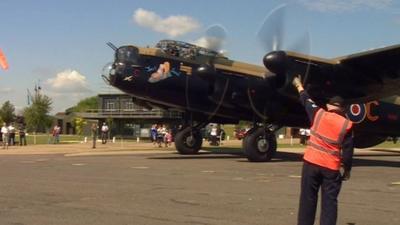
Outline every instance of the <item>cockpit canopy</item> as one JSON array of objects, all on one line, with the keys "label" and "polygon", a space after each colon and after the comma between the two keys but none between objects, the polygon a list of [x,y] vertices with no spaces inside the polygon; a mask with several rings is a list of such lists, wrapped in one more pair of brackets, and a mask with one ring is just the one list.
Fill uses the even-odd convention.
[{"label": "cockpit canopy", "polygon": [[221,54],[215,51],[205,48],[188,43],[180,41],[168,40],[161,40],[156,44],[156,48],[159,48],[166,53],[173,56],[182,58],[190,60],[194,60],[198,58],[199,57],[223,57]]}]

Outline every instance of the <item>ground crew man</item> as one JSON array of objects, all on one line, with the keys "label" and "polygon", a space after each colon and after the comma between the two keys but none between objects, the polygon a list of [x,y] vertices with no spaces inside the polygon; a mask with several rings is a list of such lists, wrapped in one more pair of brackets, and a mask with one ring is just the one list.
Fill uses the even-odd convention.
[{"label": "ground crew man", "polygon": [[[347,119],[343,113],[343,99],[338,96],[331,98],[326,105],[326,110],[317,106],[310,98],[304,89],[299,76],[295,77],[292,83],[296,88],[300,95],[300,99],[305,108],[311,123],[311,135],[304,154],[303,161],[304,159],[302,173],[300,203],[298,215],[298,225],[313,225],[314,223],[318,199],[318,191],[321,186],[321,206],[320,225],[332,225],[336,224],[338,203],[337,198],[341,188],[342,180],[348,180],[350,177],[350,172],[352,164],[353,149],[352,122]],[[339,171],[343,165],[343,174]]]}]

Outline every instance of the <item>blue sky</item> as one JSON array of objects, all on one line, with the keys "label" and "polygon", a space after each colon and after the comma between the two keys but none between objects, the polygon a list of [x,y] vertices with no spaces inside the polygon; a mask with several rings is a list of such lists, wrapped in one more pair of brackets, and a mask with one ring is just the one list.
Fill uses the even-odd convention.
[{"label": "blue sky", "polygon": [[[0,0],[0,47],[7,56],[9,67],[8,71],[0,70],[0,105],[9,99],[19,111],[27,105],[27,88],[33,92],[35,84],[40,80],[43,92],[53,99],[53,112],[62,111],[78,102],[82,98],[95,95],[100,92],[109,91],[100,76],[103,66],[112,60],[113,52],[105,43],[109,41],[118,46],[126,44],[153,46],[158,40],[169,38],[192,42],[200,39],[209,25],[220,24],[227,30],[227,39],[224,48],[230,58],[261,65],[261,58],[266,52],[257,41],[256,33],[269,11],[283,3],[289,3],[286,13],[286,37],[284,46],[288,46],[303,33],[309,31],[311,38],[311,54],[322,57],[335,57],[373,48],[381,47],[400,43],[400,2],[393,0],[306,0],[270,1],[254,0],[238,1],[224,0],[206,1],[184,0],[121,0],[117,1],[107,0],[88,1],[80,0]],[[140,17],[134,17],[140,8],[142,13]],[[171,34],[170,30],[174,30],[182,35]]]}]

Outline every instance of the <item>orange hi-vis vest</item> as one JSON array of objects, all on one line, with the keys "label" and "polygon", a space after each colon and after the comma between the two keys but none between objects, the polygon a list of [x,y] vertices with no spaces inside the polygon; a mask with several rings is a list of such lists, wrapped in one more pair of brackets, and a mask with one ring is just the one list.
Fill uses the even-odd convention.
[{"label": "orange hi-vis vest", "polygon": [[353,125],[351,121],[335,113],[319,109],[316,114],[311,129],[311,136],[304,154],[304,160],[317,165],[333,170],[339,170],[341,163],[341,149],[343,140],[345,136],[349,131]]}]

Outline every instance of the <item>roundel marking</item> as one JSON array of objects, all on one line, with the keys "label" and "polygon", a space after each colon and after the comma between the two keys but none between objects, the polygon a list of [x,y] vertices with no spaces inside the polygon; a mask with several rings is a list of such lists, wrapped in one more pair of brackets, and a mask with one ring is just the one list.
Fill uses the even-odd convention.
[{"label": "roundel marking", "polygon": [[349,120],[350,120],[354,123],[360,123],[365,119],[366,115],[366,108],[364,104],[351,104],[348,109],[346,114]]},{"label": "roundel marking", "polygon": [[354,104],[352,105],[351,106],[350,111],[352,115],[357,116],[360,114],[361,110],[360,106],[358,104]]}]

